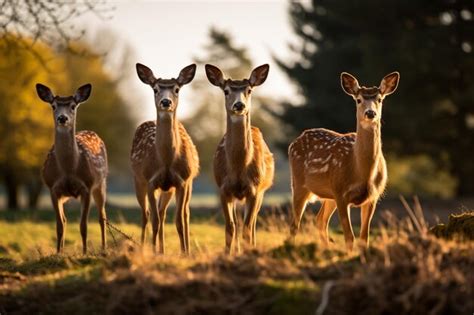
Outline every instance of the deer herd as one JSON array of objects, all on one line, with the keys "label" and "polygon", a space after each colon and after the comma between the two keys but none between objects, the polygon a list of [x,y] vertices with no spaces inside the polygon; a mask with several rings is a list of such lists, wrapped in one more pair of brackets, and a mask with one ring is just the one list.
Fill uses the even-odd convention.
[{"label": "deer herd", "polygon": [[[356,78],[345,72],[340,77],[343,91],[352,97],[356,103],[357,128],[355,133],[342,134],[323,128],[306,130],[289,145],[288,154],[291,173],[292,205],[292,221],[290,225],[290,240],[295,239],[307,202],[318,200],[322,203],[316,218],[316,225],[320,240],[325,244],[329,243],[328,224],[337,208],[347,250],[353,250],[354,238],[350,217],[350,206],[361,207],[360,245],[368,246],[370,225],[378,199],[385,189],[387,178],[386,163],[382,152],[381,131],[382,101],[397,89],[400,73],[394,72],[384,77],[378,87],[360,86]],[[193,180],[199,174],[199,156],[191,137],[176,116],[180,90],[192,81],[196,72],[195,63],[183,68],[177,78],[165,79],[157,78],[151,69],[137,62],[136,69],[139,79],[153,89],[156,111],[156,120],[144,122],[136,130],[131,148],[130,158],[137,200],[142,212],[142,224],[141,243],[144,244],[148,222],[152,224],[152,243],[154,251],[163,254],[165,250],[164,224],[168,206],[174,195],[176,200],[175,222],[180,241],[181,252],[187,256],[190,252],[190,204]],[[265,192],[272,186],[274,175],[274,158],[260,130],[251,124],[251,97],[253,89],[265,82],[269,72],[269,64],[262,65],[254,69],[248,78],[239,80],[227,78],[217,66],[206,64],[205,71],[209,82],[222,90],[227,121],[226,131],[218,145],[214,157],[214,175],[225,220],[225,253],[240,252],[237,207],[239,200],[246,205],[241,234],[246,246],[256,247],[256,223]],[[106,250],[106,179],[108,171],[106,147],[98,135],[91,131],[76,131],[76,113],[80,105],[89,98],[92,88],[90,84],[79,87],[73,96],[57,96],[46,86],[37,83],[36,88],[39,99],[51,105],[55,127],[54,144],[47,155],[42,172],[43,180],[49,189],[57,223],[57,252],[61,253],[64,247],[66,226],[64,203],[70,198],[81,198],[80,232],[82,237],[83,253],[87,254],[87,227],[91,196],[98,208],[102,250]]]}]

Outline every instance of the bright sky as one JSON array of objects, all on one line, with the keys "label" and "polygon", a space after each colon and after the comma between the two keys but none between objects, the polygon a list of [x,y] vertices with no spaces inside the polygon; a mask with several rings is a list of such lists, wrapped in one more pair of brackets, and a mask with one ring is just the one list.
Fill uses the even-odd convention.
[{"label": "bright sky", "polygon": [[[104,21],[94,18],[87,18],[90,30],[105,28],[112,30],[134,47],[137,61],[150,67],[157,76],[165,78],[176,77],[181,69],[192,62],[193,56],[203,56],[203,46],[208,42],[208,29],[213,26],[231,33],[238,45],[247,47],[255,65],[269,63],[271,68],[268,79],[258,91],[265,94],[288,99],[295,96],[296,90],[288,80],[286,76],[276,65],[271,57],[272,53],[287,59],[291,54],[286,44],[295,40],[289,22],[287,1],[127,1],[111,2],[115,8],[113,19]],[[144,118],[155,118],[155,111],[151,89],[140,82],[137,77],[132,88],[142,95],[144,114]],[[185,116],[193,102],[192,89],[183,87],[180,98],[179,115]],[[198,68],[197,75],[204,75],[204,69]],[[209,85],[209,89],[215,88]]]}]

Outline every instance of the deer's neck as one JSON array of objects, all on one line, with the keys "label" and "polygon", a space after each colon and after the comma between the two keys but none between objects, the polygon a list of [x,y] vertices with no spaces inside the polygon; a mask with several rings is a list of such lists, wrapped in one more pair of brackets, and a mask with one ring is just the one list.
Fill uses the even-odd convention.
[{"label": "deer's neck", "polygon": [[54,145],[57,162],[60,168],[63,172],[68,173],[74,172],[77,168],[78,163],[79,159],[79,151],[75,136],[75,125],[73,128],[66,130],[56,128],[55,133],[55,143]]},{"label": "deer's neck", "polygon": [[180,149],[179,124],[175,116],[177,114],[174,112],[159,112],[157,116],[156,141],[155,141],[158,158],[162,161],[165,166],[170,166],[173,162],[178,154]]},{"label": "deer's neck", "polygon": [[358,173],[362,178],[367,179],[371,178],[375,169],[377,168],[377,164],[382,154],[381,132],[380,123],[378,123],[374,126],[370,128],[365,128],[358,122],[356,142],[355,145],[355,156],[357,169]]},{"label": "deer's neck", "polygon": [[249,114],[242,116],[227,116],[226,147],[226,155],[227,163],[232,171],[237,174],[241,172],[251,161],[253,156],[253,145],[250,118]]}]

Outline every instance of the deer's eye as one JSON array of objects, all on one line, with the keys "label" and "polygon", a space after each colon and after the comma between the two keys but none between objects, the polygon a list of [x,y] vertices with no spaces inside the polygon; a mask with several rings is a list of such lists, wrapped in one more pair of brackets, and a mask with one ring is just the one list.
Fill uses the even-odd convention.
[{"label": "deer's eye", "polygon": [[155,94],[158,93],[158,89],[157,88],[153,88],[153,90]]},{"label": "deer's eye", "polygon": [[382,101],[381,97],[380,96],[377,100],[378,103],[381,103]]},{"label": "deer's eye", "polygon": [[252,92],[252,90],[250,88],[248,91],[249,96]]},{"label": "deer's eye", "polygon": [[224,90],[224,93],[226,96],[229,95],[229,91],[228,90]]},{"label": "deer's eye", "polygon": [[176,88],[175,91],[176,95],[179,91],[179,88]]},{"label": "deer's eye", "polygon": [[72,105],[71,108],[73,111],[76,109],[76,105]]},{"label": "deer's eye", "polygon": [[360,99],[358,99],[356,100],[357,104],[361,104],[362,102],[362,100]]},{"label": "deer's eye", "polygon": [[52,105],[53,112],[54,111],[56,110],[56,106],[54,105]]}]

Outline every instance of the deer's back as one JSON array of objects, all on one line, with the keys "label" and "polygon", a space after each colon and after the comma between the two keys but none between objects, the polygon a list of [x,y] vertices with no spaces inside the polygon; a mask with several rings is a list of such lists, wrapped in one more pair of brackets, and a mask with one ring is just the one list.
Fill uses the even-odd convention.
[{"label": "deer's back", "polygon": [[[215,153],[214,164],[214,174],[217,185],[222,189],[229,190],[228,193],[233,195],[240,199],[244,198],[248,194],[249,185],[253,186],[259,190],[265,191],[273,184],[274,172],[274,161],[273,156],[264,140],[260,130],[256,127],[252,127],[252,140],[254,148],[251,162],[244,167],[240,167],[234,166],[227,162],[226,157],[226,146],[225,148],[226,135],[222,138]],[[232,168],[241,170],[235,177]]]}]

